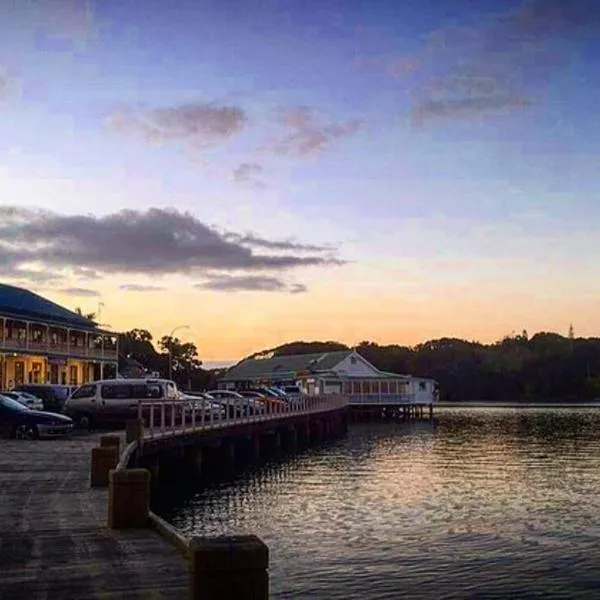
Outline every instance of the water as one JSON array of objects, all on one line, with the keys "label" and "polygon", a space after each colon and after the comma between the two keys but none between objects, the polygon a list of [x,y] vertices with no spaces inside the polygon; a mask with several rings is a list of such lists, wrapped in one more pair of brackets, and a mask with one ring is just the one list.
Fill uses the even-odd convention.
[{"label": "water", "polygon": [[472,408],[438,410],[438,424],[373,424],[352,426],[346,439],[240,475],[231,480],[202,485],[192,481],[161,500],[156,510],[187,534],[256,533],[271,547],[271,595],[275,599],[518,598],[600,598],[600,411],[596,409],[542,409]]}]

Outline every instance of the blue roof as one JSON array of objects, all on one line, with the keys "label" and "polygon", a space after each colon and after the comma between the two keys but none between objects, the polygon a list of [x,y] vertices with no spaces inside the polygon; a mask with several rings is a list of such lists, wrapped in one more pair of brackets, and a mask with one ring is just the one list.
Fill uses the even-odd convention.
[{"label": "blue roof", "polygon": [[91,330],[97,330],[97,324],[89,320],[73,311],[67,309],[26,289],[0,283],[0,313],[15,319],[19,318],[50,323],[82,329]]}]

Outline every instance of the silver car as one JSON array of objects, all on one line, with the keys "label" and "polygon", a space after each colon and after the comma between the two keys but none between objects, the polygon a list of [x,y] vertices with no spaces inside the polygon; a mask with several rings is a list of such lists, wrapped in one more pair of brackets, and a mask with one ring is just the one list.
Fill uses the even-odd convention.
[{"label": "silver car", "polygon": [[39,398],[27,392],[19,391],[8,391],[6,392],[2,392],[3,396],[10,398],[31,409],[41,411],[44,409],[43,401]]}]

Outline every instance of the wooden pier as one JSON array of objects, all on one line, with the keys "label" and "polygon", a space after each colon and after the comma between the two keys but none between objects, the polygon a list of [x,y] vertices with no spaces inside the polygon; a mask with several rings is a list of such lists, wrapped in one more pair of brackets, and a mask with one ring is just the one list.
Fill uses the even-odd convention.
[{"label": "wooden pier", "polygon": [[29,442],[0,439],[0,599],[5,600],[62,600],[183,599],[188,598],[189,578],[187,561],[163,538],[150,529],[110,530],[107,526],[108,493],[106,489],[90,488],[90,450],[99,444],[100,435],[74,434],[68,439]]}]

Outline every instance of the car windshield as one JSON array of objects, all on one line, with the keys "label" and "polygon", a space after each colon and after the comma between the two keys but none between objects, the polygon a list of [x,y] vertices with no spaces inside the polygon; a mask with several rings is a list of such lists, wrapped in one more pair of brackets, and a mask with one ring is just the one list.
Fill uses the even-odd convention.
[{"label": "car windshield", "polygon": [[31,410],[26,406],[6,396],[0,396],[0,405],[11,410],[26,411]]}]

